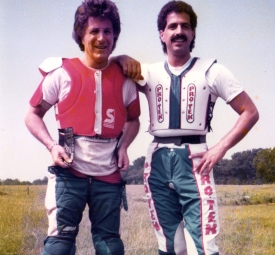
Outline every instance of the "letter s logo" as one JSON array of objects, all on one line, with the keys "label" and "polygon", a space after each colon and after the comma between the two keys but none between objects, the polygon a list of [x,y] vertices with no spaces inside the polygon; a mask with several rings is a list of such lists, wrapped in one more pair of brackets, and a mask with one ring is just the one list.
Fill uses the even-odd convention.
[{"label": "letter s logo", "polygon": [[114,109],[108,109],[106,112],[106,114],[108,118],[104,120],[104,122],[109,123],[113,123],[114,121],[114,111],[115,113]]},{"label": "letter s logo", "polygon": [[107,109],[106,113],[107,117],[104,121],[103,124],[104,127],[111,128],[113,129],[114,128],[115,116],[115,110],[113,109]]}]

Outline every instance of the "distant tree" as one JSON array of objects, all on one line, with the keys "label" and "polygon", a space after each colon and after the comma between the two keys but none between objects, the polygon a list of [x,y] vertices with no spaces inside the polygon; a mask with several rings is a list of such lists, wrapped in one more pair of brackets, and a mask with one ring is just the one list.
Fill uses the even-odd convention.
[{"label": "distant tree", "polygon": [[28,185],[28,186],[32,185],[32,183],[28,181],[24,181],[20,182],[20,185]]},{"label": "distant tree", "polygon": [[143,156],[133,161],[133,165],[130,165],[127,170],[126,172],[122,172],[122,176],[123,178],[127,183],[128,184],[143,184],[143,171],[145,159],[145,157]]},{"label": "distant tree", "polygon": [[265,183],[274,183],[275,181],[275,147],[272,149],[264,149],[258,152],[258,153],[255,157],[253,163],[255,166],[260,176],[262,176],[263,179]]},{"label": "distant tree", "polygon": [[48,178],[46,177],[45,176],[43,180],[39,179],[33,181],[32,184],[35,185],[46,185],[48,182]]},{"label": "distant tree", "polygon": [[237,177],[238,181],[238,184],[252,184],[256,182],[258,178],[256,169],[254,163],[253,165],[253,160],[257,153],[263,149],[251,149],[253,150],[249,150],[241,152],[234,153],[232,156],[233,165],[232,174]]},{"label": "distant tree", "polygon": [[234,153],[231,160],[223,159],[217,163],[214,167],[214,176],[217,184],[249,184],[262,183],[261,179],[257,173],[256,168],[253,162],[254,158],[261,149],[254,149],[245,151]]},{"label": "distant tree", "polygon": [[[261,169],[257,171],[256,169],[255,158],[263,149],[254,149],[245,151],[234,153],[230,159],[223,159],[218,162],[214,167],[214,177],[217,185],[218,184],[262,184],[262,177],[261,177],[263,170],[267,175],[271,175],[275,178],[275,150],[270,158],[269,164],[273,164],[273,168],[269,167],[269,171]],[[123,178],[127,181],[127,184],[143,184],[143,169],[145,161],[145,157],[143,156],[133,161],[133,165],[130,165],[125,173],[122,173]],[[260,159],[261,165],[265,161],[261,155]],[[272,180],[268,180],[269,182]]]},{"label": "distant tree", "polygon": [[124,179],[127,183],[128,184],[143,184],[143,170],[142,168],[138,170],[135,169],[131,170],[132,171],[127,174],[129,175],[126,175]]},{"label": "distant tree", "polygon": [[9,178],[3,181],[4,186],[5,185],[20,185],[20,181],[18,179],[14,179],[14,180]]},{"label": "distant tree", "polygon": [[137,159],[133,161],[133,165],[134,169],[139,169],[143,168],[142,169],[144,168],[145,158],[143,155],[142,157],[138,158]]},{"label": "distant tree", "polygon": [[232,173],[232,160],[226,159],[222,159],[214,166],[213,171],[214,176],[216,185],[217,184],[233,184],[235,181],[236,183],[236,178],[232,176],[231,171]]}]

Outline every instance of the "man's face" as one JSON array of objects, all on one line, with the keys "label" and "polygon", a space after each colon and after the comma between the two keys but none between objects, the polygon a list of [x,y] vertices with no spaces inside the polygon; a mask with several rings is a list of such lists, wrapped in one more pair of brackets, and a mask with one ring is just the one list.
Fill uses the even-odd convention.
[{"label": "man's face", "polygon": [[160,30],[160,37],[163,43],[165,43],[167,48],[167,52],[168,56],[173,55],[179,57],[183,57],[190,54],[190,45],[194,37],[195,33],[195,31],[191,29],[190,20],[190,19],[189,15],[183,12],[184,13],[177,13],[173,12],[167,15],[167,23],[165,28],[164,31]]},{"label": "man's face", "polygon": [[84,53],[86,58],[89,62],[89,66],[96,69],[100,69],[106,66],[108,62],[108,58],[111,53],[113,49],[114,37],[112,24],[109,19],[105,19],[94,17],[89,17],[85,33],[82,39],[82,42],[84,46]]}]

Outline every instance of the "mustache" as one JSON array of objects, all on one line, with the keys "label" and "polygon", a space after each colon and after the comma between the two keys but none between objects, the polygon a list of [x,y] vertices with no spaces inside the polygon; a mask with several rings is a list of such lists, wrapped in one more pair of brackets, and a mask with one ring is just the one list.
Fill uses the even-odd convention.
[{"label": "mustache", "polygon": [[187,41],[187,39],[186,35],[182,34],[176,34],[178,35],[174,35],[171,39],[172,42],[174,42],[179,39],[182,39],[183,41]]}]

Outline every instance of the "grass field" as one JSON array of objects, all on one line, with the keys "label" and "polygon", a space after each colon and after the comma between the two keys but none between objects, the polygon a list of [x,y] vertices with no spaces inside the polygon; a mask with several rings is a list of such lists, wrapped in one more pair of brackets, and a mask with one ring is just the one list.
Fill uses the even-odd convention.
[{"label": "grass field", "polygon": [[38,255],[42,244],[43,238],[45,238],[46,232],[47,220],[44,207],[45,186],[31,186],[28,191],[26,186],[0,186],[0,255]]},{"label": "grass field", "polygon": [[[217,186],[220,207],[219,208],[221,227],[221,231],[217,241],[220,248],[220,255],[275,255],[275,185],[247,186],[228,186]],[[26,186],[0,186],[0,255],[40,255],[43,248],[43,241],[46,236],[47,226],[47,220],[44,206],[45,186],[30,186],[29,190],[29,194]],[[127,186],[127,195],[129,207],[128,212],[122,211],[121,235],[125,245],[125,255],[153,255],[157,254],[157,245],[153,230],[149,218],[147,204],[144,199],[143,185]],[[77,255],[94,255],[91,241],[90,230],[90,224],[85,211],[80,228],[80,232],[77,239]]]}]

